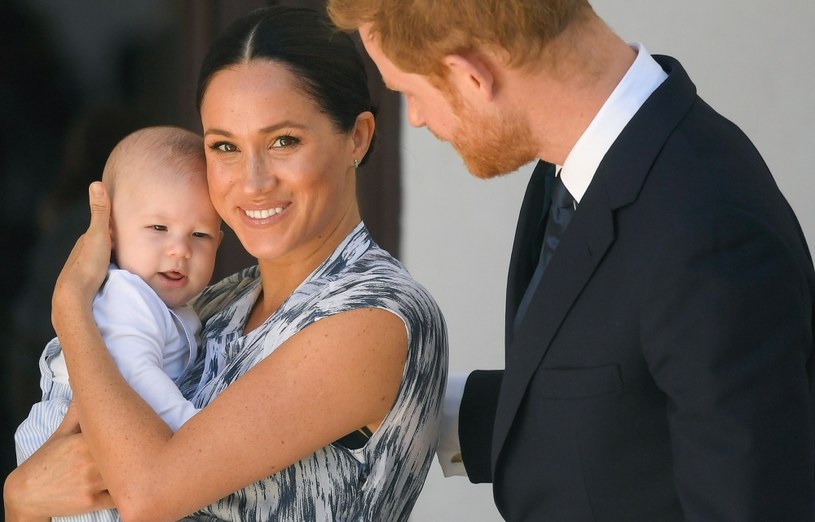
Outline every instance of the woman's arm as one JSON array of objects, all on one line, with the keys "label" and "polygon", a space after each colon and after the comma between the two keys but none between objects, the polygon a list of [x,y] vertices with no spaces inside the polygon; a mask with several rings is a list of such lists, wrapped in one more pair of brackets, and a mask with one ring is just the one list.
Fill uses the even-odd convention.
[{"label": "woman's arm", "polygon": [[55,290],[53,320],[63,346],[71,373],[83,431],[123,520],[175,520],[238,489],[278,471],[363,425],[376,425],[387,414],[397,395],[407,351],[407,337],[403,321],[390,312],[376,309],[358,309],[322,319],[299,332],[234,383],[174,435],[160,419],[120,377],[93,322],[90,303],[98,283],[93,276],[94,271],[105,272],[100,253],[106,242],[96,236],[107,235],[107,198],[103,193],[92,196],[92,219],[84,247],[80,242],[63,270]]},{"label": "woman's arm", "polygon": [[4,498],[5,518],[6,522],[26,522],[47,521],[52,514],[72,515],[113,507],[112,499],[106,490],[100,474],[89,452],[83,437],[79,432],[79,421],[76,408],[72,403],[62,422],[53,435],[43,446],[9,475],[4,484]]}]

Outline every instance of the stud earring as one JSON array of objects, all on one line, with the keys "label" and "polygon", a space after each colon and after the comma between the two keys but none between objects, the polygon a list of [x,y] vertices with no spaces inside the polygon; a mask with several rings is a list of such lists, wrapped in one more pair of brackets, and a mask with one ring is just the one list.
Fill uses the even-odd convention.
[{"label": "stud earring", "polygon": [[358,169],[359,165],[359,161],[356,159],[353,160],[353,165],[355,170]]}]

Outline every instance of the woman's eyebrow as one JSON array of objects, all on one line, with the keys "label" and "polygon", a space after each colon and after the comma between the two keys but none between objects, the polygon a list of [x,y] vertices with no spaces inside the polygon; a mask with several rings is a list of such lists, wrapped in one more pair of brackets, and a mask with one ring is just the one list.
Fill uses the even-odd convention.
[{"label": "woman's eyebrow", "polygon": [[[308,126],[291,120],[285,120],[262,128],[257,132],[265,134],[276,132],[283,128],[293,128],[304,129]],[[233,133],[224,129],[215,128],[205,129],[204,135],[218,135],[228,137],[233,136]]]}]

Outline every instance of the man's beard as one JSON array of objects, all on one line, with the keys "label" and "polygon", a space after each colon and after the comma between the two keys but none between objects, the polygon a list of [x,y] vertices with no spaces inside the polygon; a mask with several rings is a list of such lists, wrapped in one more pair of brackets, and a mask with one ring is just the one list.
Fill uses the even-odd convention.
[{"label": "man's beard", "polygon": [[463,160],[470,173],[476,177],[486,179],[513,172],[537,157],[537,152],[525,115],[500,115],[493,117],[486,116],[482,113],[465,106],[461,99],[451,93],[449,97],[452,108],[458,119],[457,131],[449,140]]}]

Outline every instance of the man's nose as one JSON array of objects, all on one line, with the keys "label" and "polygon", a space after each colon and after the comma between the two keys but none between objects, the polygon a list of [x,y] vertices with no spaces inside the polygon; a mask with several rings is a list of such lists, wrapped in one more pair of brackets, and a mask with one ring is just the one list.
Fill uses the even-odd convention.
[{"label": "man's nose", "polygon": [[407,109],[407,113],[408,123],[412,126],[417,128],[421,127],[425,125],[425,121],[421,113],[417,107],[415,102],[410,97],[406,97]]}]

